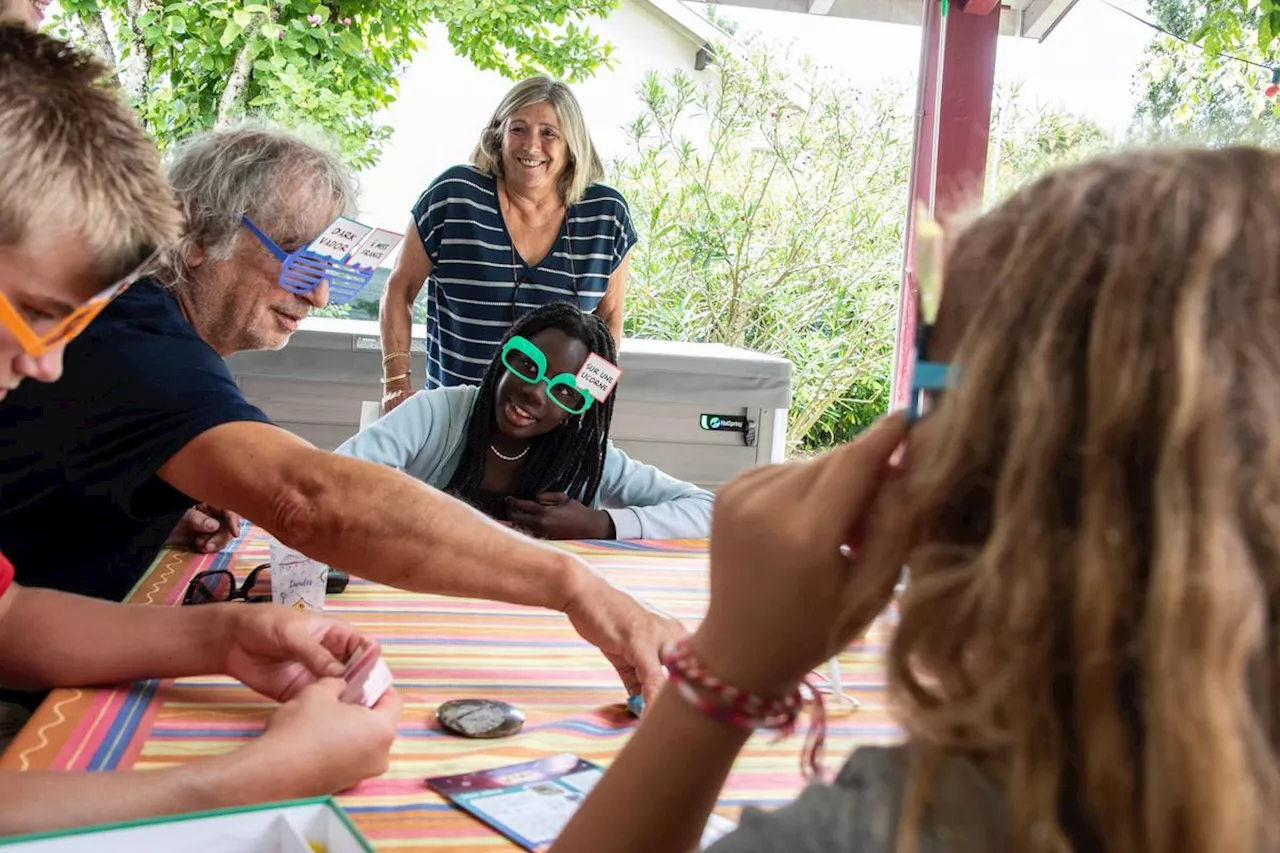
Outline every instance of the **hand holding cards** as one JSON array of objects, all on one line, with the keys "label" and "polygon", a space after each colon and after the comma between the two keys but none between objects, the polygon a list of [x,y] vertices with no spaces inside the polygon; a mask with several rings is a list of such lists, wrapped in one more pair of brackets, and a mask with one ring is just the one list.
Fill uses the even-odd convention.
[{"label": "hand holding cards", "polygon": [[392,685],[393,677],[382,656],[380,648],[375,642],[363,646],[348,660],[343,678],[347,683],[347,687],[340,697],[343,702],[372,707]]}]

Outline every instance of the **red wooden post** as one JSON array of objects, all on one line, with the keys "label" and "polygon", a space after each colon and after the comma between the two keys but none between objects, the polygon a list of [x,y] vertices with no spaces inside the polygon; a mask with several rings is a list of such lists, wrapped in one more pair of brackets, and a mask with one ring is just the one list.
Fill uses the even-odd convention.
[{"label": "red wooden post", "polygon": [[967,0],[963,5],[963,12],[967,14],[983,15],[987,15],[998,8],[1001,4],[1000,0]]},{"label": "red wooden post", "polygon": [[988,150],[1000,8],[994,0],[969,0],[963,10],[969,14],[957,14],[958,2],[944,18],[940,0],[924,0],[921,53],[903,277],[899,297],[898,330],[891,383],[891,411],[901,408],[907,401],[917,315],[914,275],[914,210],[918,202],[939,219],[982,195]]}]

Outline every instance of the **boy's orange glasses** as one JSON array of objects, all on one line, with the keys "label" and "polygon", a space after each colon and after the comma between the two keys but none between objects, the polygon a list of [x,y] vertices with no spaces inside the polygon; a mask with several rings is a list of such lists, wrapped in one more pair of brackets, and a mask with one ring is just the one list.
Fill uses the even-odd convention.
[{"label": "boy's orange glasses", "polygon": [[58,322],[47,332],[37,333],[8,299],[0,292],[0,324],[11,333],[29,356],[39,358],[54,348],[67,344],[84,330],[110,302],[137,280],[147,273],[159,254],[157,249],[131,273],[92,297]]}]

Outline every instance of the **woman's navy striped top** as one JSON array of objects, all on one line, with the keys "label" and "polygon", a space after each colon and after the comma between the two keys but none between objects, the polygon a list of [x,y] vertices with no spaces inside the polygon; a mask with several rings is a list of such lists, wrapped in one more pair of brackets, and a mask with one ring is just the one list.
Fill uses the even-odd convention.
[{"label": "woman's navy striped top", "polygon": [[496,178],[464,165],[445,170],[420,197],[413,209],[414,221],[433,269],[427,283],[427,388],[480,383],[502,340],[517,318],[544,304],[559,301],[575,302],[583,312],[594,311],[605,293],[609,278],[637,240],[624,197],[613,188],[600,184],[590,186],[581,200],[569,208],[560,233],[546,258],[534,268],[527,265],[514,248],[498,205]]}]

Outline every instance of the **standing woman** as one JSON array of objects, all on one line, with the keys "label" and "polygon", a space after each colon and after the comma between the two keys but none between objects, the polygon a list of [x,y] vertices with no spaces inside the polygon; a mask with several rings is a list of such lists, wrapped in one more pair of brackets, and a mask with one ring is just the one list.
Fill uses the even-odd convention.
[{"label": "standing woman", "polygon": [[451,167],[436,179],[414,205],[408,238],[383,294],[380,309],[383,355],[384,413],[404,401],[413,391],[409,354],[412,307],[425,282],[429,285],[427,328],[427,388],[478,383],[515,320],[543,304],[565,300],[602,318],[617,341],[621,339],[628,252],[637,240],[624,197],[601,182],[605,173],[583,120],[578,102],[565,84],[538,75],[517,84],[499,104],[473,152],[470,164]]}]

